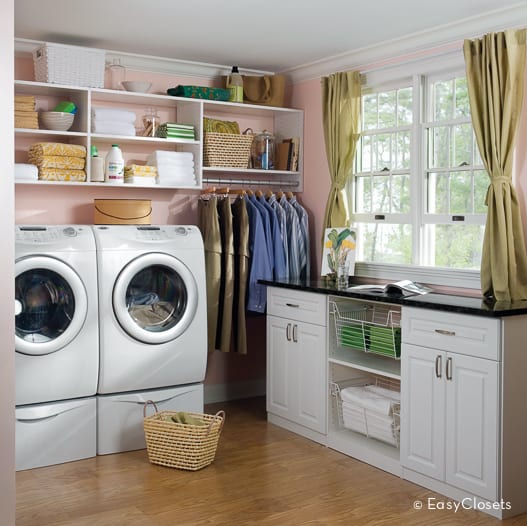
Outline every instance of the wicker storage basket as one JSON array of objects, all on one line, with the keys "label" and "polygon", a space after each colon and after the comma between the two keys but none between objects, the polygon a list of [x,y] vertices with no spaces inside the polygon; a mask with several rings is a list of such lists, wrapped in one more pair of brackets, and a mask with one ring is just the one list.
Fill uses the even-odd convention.
[{"label": "wicker storage basket", "polygon": [[105,58],[104,50],[50,43],[46,43],[33,52],[35,80],[39,82],[99,88],[104,88]]},{"label": "wicker storage basket", "polygon": [[[157,407],[153,401],[147,401],[144,406],[144,430],[149,461],[154,464],[175,468],[193,471],[201,469],[212,463],[215,457],[218,443],[225,419],[225,411],[220,411],[214,415],[195,413],[186,413],[205,422],[208,425],[190,425],[165,420],[166,417],[178,414],[174,411],[164,411],[158,412]],[[156,412],[150,416],[146,416],[146,411],[149,404],[152,404]]]},{"label": "wicker storage basket", "polygon": [[239,134],[208,132],[204,132],[204,166],[209,167],[223,167],[246,168],[249,166],[249,161],[251,149],[251,145],[253,140],[253,135],[249,134]]}]

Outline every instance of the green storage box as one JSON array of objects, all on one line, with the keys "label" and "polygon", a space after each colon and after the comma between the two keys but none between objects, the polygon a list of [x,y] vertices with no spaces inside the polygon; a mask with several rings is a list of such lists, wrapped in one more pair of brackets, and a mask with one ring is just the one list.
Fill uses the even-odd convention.
[{"label": "green storage box", "polygon": [[179,85],[174,88],[167,89],[167,94],[173,96],[220,101],[228,101],[230,93],[227,89],[203,87],[204,86],[187,86]]}]

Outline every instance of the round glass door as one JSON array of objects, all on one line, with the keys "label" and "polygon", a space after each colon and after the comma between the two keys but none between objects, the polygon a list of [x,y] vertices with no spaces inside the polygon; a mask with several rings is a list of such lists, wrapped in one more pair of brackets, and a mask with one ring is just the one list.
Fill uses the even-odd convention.
[{"label": "round glass door", "polygon": [[87,311],[87,301],[86,292],[81,280],[75,271],[61,261],[48,257],[39,256],[26,258],[15,262],[15,350],[21,353],[31,355],[42,355],[57,351],[72,341],[83,326]]},{"label": "round glass door", "polygon": [[192,322],[197,308],[197,287],[191,272],[181,261],[174,257],[159,253],[149,253],[132,261],[125,267],[116,280],[113,293],[113,306],[115,315],[121,326],[130,336],[145,343],[154,344],[166,343],[180,336]]}]

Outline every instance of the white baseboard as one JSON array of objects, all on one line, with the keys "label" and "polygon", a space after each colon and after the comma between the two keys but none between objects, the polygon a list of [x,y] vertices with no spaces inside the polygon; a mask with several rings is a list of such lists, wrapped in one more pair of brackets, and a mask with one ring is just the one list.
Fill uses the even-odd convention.
[{"label": "white baseboard", "polygon": [[205,404],[252,397],[259,396],[264,396],[266,393],[266,378],[261,379],[227,384],[204,385],[204,402]]}]

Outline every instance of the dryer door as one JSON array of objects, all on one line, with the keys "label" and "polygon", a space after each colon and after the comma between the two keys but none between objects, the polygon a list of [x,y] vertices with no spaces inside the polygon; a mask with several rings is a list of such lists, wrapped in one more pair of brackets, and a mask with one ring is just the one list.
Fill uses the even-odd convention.
[{"label": "dryer door", "polygon": [[79,276],[70,266],[55,258],[45,256],[24,257],[15,262],[15,350],[23,354],[34,355],[44,355],[60,350],[74,339],[82,328],[87,315],[88,303],[86,290]]},{"label": "dryer door", "polygon": [[113,307],[115,315],[123,330],[136,340],[149,344],[161,344],[176,339],[186,330],[193,320],[197,308],[198,294],[196,282],[189,268],[175,257],[162,253],[148,253],[133,260],[121,271],[115,283],[113,293]]}]

